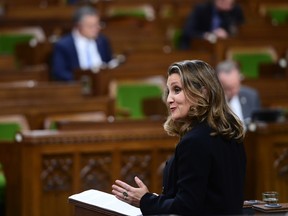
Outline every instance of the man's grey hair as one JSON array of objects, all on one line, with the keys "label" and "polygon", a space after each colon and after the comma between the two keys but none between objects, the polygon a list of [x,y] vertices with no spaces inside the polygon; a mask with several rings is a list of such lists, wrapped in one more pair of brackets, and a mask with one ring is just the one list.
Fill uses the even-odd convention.
[{"label": "man's grey hair", "polygon": [[220,62],[216,67],[216,69],[215,69],[218,75],[221,72],[229,73],[231,70],[236,69],[239,71],[240,74],[239,67],[238,63],[232,60],[227,60]]},{"label": "man's grey hair", "polygon": [[79,8],[75,11],[75,12],[73,16],[73,23],[75,24],[79,24],[77,23],[81,22],[82,18],[85,16],[90,15],[97,16],[99,15],[97,10],[93,7],[89,6],[83,6]]}]

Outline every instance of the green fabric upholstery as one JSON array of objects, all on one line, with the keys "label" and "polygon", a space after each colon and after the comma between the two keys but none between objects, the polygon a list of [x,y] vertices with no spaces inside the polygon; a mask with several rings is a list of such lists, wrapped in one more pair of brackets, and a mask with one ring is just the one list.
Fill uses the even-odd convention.
[{"label": "green fabric upholstery", "polygon": [[157,85],[152,84],[132,83],[126,84],[119,84],[117,88],[116,103],[116,107],[120,108],[128,109],[130,112],[130,117],[136,119],[145,117],[143,113],[142,106],[142,100],[146,98],[155,97],[159,96],[160,97],[162,96],[162,92],[161,88]]},{"label": "green fabric upholstery", "polygon": [[180,48],[180,44],[183,31],[182,33],[182,29],[175,29],[173,35],[172,42],[173,46],[175,49],[179,49]]},{"label": "green fabric upholstery", "polygon": [[5,192],[6,184],[6,180],[3,170],[2,164],[0,162],[0,203],[4,203],[5,199]]},{"label": "green fabric upholstery", "polygon": [[21,130],[21,128],[19,124],[15,122],[16,123],[12,122],[7,123],[9,122],[5,123],[0,123],[0,140],[7,141],[13,141],[14,139],[14,137],[16,133],[17,132]]},{"label": "green fabric upholstery", "polygon": [[56,122],[52,122],[50,125],[49,129],[52,130],[57,130],[58,129],[57,126]]},{"label": "green fabric upholstery", "polygon": [[25,42],[29,42],[33,37],[33,35],[27,34],[14,34],[10,33],[12,34],[4,34],[0,35],[0,54],[8,55],[12,55],[14,54],[15,46],[19,43]]},{"label": "green fabric upholstery", "polygon": [[250,78],[258,78],[259,74],[258,69],[260,63],[270,63],[274,62],[272,56],[266,53],[242,53],[236,54],[236,52],[233,56],[233,60],[238,61],[241,67],[241,70],[245,77]]},{"label": "green fabric upholstery", "polygon": [[284,24],[288,22],[288,8],[272,8],[267,10],[267,13],[274,23],[280,24]]},{"label": "green fabric upholstery", "polygon": [[115,9],[110,15],[113,17],[130,17],[141,18],[146,19],[146,14],[144,10],[140,9]]}]

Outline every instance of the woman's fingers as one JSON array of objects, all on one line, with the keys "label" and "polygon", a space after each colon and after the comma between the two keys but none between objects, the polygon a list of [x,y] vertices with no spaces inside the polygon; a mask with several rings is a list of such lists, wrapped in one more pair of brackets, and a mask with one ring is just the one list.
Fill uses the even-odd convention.
[{"label": "woman's fingers", "polygon": [[114,182],[122,188],[128,191],[130,191],[128,190],[132,187],[131,186],[124,182],[120,180],[117,180]]},{"label": "woman's fingers", "polygon": [[140,188],[146,187],[146,186],[136,175],[134,179],[136,183]]}]

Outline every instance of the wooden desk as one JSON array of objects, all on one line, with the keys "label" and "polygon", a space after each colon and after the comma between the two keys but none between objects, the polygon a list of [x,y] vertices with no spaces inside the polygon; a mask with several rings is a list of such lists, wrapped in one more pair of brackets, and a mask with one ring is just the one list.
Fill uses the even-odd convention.
[{"label": "wooden desk", "polygon": [[115,212],[106,211],[95,206],[89,205],[90,204],[85,204],[75,201],[70,200],[69,202],[73,205],[74,212],[74,216],[119,216],[122,214],[113,213]]},{"label": "wooden desk", "polygon": [[0,160],[3,165],[7,180],[7,215],[28,216],[49,216],[53,215],[70,216],[73,214],[72,206],[68,204],[67,200],[70,195],[92,188],[107,192],[111,192],[111,186],[115,179],[121,179],[134,185],[134,175],[139,176],[152,191],[161,192],[162,180],[162,168],[164,163],[173,152],[178,138],[168,136],[160,125],[150,122],[152,124],[130,128],[128,133],[126,127],[120,128],[104,129],[81,131],[54,132],[48,131],[35,131],[19,134],[18,142],[12,143],[0,144]]},{"label": "wooden desk", "polygon": [[279,202],[288,202],[288,171],[287,167],[288,161],[288,122],[283,123],[273,123],[265,125],[260,125],[255,132],[248,132],[245,141],[245,146],[247,154],[247,170],[245,199],[249,200],[254,199],[262,200],[262,192],[267,191],[275,191],[279,192]]}]

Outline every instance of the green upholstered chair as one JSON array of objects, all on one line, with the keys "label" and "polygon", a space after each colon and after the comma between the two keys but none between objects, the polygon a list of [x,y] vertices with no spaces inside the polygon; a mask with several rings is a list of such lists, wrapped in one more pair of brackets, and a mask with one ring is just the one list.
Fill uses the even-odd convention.
[{"label": "green upholstered chair", "polygon": [[0,117],[0,141],[13,141],[16,133],[20,131],[29,130],[29,126],[27,122],[25,117],[21,115],[3,115],[1,116]]},{"label": "green upholstered chair", "polygon": [[269,8],[267,11],[268,16],[271,18],[273,24],[283,24],[288,23],[288,7],[286,8]]},{"label": "green upholstered chair", "polygon": [[123,5],[119,6],[115,5],[112,5],[108,8],[106,16],[110,17],[111,18],[123,18],[127,17],[140,19],[153,20],[155,19],[155,12],[152,6],[148,5],[135,5],[137,6],[131,5]]},{"label": "green upholstered chair", "polygon": [[270,2],[272,3],[266,3],[260,4],[259,9],[261,15],[270,19],[272,23],[272,24],[277,25],[288,23],[288,4],[286,3],[274,3]]},{"label": "green upholstered chair", "polygon": [[249,47],[251,48],[243,47],[239,48],[229,48],[228,52],[227,53],[227,57],[228,59],[232,59],[240,64],[241,71],[246,78],[258,78],[259,76],[259,67],[261,63],[273,63],[277,61],[277,55],[274,49],[270,47]]},{"label": "green upholstered chair", "polygon": [[141,118],[145,118],[145,115],[143,111],[142,103],[143,99],[149,98],[160,97],[162,96],[162,88],[157,84],[141,82],[130,82],[124,83],[126,82],[122,83],[118,83],[116,89],[116,94],[115,103],[116,109],[121,110],[121,109],[128,110],[130,119],[131,118],[139,119]]},{"label": "green upholstered chair", "polygon": [[0,215],[5,215],[5,194],[6,192],[5,193],[6,187],[6,180],[2,165],[0,162]]},{"label": "green upholstered chair", "polygon": [[0,140],[13,140],[16,132],[21,130],[21,128],[19,124],[15,122],[9,122],[5,123],[3,122],[1,123],[0,124]]},{"label": "green upholstered chair", "polygon": [[15,46],[20,43],[25,42],[29,42],[34,36],[31,34],[10,33],[5,33],[0,35],[0,55],[12,55],[14,54]]}]

